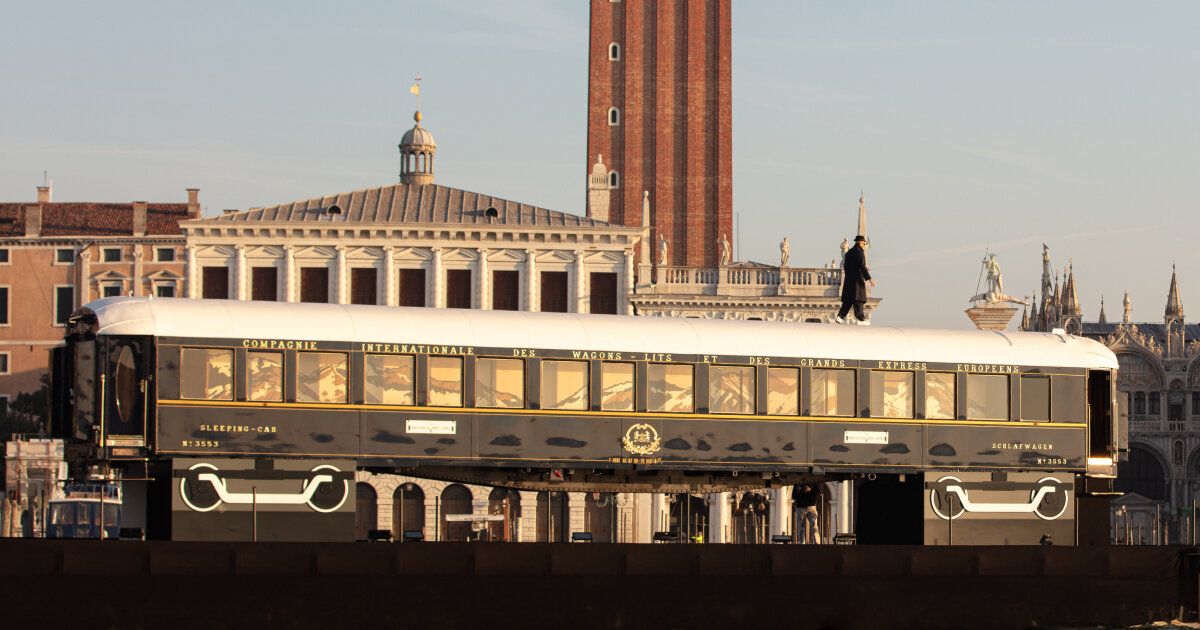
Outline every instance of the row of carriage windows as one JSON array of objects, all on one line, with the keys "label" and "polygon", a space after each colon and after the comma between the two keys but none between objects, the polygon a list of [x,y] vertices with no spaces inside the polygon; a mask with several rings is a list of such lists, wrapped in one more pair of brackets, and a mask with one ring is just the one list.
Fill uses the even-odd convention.
[{"label": "row of carriage windows", "polygon": [[[363,403],[374,405],[416,405],[418,387],[423,387],[428,406],[464,407],[464,356],[428,356],[426,383],[417,383],[415,355],[365,354],[363,358]],[[635,410],[635,363],[602,360],[595,367],[588,361],[542,359],[540,373],[541,409],[587,411],[590,407],[591,369],[599,369],[600,410],[629,413]],[[953,372],[870,371],[870,418],[916,418],[916,378],[924,378],[924,418],[949,420],[958,417],[958,380]],[[301,403],[348,404],[349,355],[344,352],[296,352],[295,401]],[[234,350],[186,347],[182,351],[181,398],[231,401],[234,397]],[[518,409],[526,407],[527,364],[522,358],[475,357],[474,362],[474,407]],[[694,365],[670,363],[646,364],[646,409],[649,413],[696,413],[696,378]],[[750,415],[759,414],[756,367],[737,365],[710,365],[708,369],[708,413]],[[857,370],[812,368],[807,388],[812,416],[855,416]],[[1010,419],[1010,383],[1008,374],[966,374],[966,419],[1006,420]],[[284,402],[284,359],[282,351],[247,351],[245,360],[246,399],[255,402]],[[766,415],[798,415],[800,411],[801,372],[795,367],[766,367]],[[1021,375],[1020,418],[1029,421],[1051,420],[1051,376]],[[1056,396],[1056,418],[1082,420],[1082,378],[1061,376],[1065,382],[1080,381],[1078,395]]]}]

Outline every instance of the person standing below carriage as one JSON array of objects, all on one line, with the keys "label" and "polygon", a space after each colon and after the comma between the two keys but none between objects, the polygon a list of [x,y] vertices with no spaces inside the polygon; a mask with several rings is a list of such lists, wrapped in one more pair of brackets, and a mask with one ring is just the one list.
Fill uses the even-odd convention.
[{"label": "person standing below carriage", "polygon": [[820,538],[818,520],[818,510],[817,506],[820,498],[819,492],[810,484],[796,487],[793,499],[794,503],[799,513],[799,519],[797,523],[797,528],[800,534],[800,544],[820,544]]},{"label": "person standing below carriage", "polygon": [[842,306],[835,319],[836,323],[845,323],[847,314],[853,307],[855,316],[860,325],[870,325],[865,315],[864,308],[867,297],[866,285],[868,281],[873,288],[876,282],[871,278],[866,261],[865,248],[870,244],[864,235],[856,235],[855,240],[855,246],[850,248],[846,253],[843,265],[843,273],[844,277],[841,296]]}]

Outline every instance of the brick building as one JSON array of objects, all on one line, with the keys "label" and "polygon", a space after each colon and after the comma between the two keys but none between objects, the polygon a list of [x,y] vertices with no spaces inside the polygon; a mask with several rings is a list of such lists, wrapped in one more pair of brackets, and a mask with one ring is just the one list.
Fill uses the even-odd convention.
[{"label": "brick building", "polygon": [[732,241],[732,165],[731,0],[698,0],[664,3],[647,0],[592,0],[590,18],[588,120],[588,167],[599,158],[607,167],[608,185],[612,191],[607,204],[589,204],[589,216],[625,226],[643,226],[643,192],[649,193],[653,244],[663,235],[671,241],[669,266],[714,267],[720,259],[719,241]]},{"label": "brick building", "polygon": [[[791,267],[782,242],[780,265],[733,259],[731,20],[731,0],[694,0],[666,3],[644,0],[590,1],[587,204],[589,217],[625,226],[650,226],[650,232],[639,246],[636,290],[629,298],[638,315],[821,322],[831,321],[840,304],[841,271],[839,259],[818,267]],[[865,305],[869,313],[881,301],[874,297]],[[860,234],[866,218],[860,202]]]},{"label": "brick building", "polygon": [[181,296],[184,265],[182,250],[184,241],[178,221],[199,216],[198,189],[188,189],[188,203],[127,203],[51,202],[51,186],[39,187],[37,201],[0,203],[0,409],[6,410],[9,402],[19,393],[37,391],[41,386],[40,379],[48,370],[48,349],[61,343],[65,320],[78,306],[100,297],[119,295]]}]

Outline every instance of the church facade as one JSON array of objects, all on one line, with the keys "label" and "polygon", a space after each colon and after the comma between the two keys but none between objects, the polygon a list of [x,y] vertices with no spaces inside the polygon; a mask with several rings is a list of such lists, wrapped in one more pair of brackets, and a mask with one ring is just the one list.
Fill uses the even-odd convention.
[{"label": "church facade", "polygon": [[1102,302],[1098,320],[1084,322],[1076,293],[1073,268],[1052,279],[1045,253],[1041,302],[1025,313],[1021,330],[1048,331],[1056,328],[1102,342],[1118,356],[1117,391],[1128,407],[1128,460],[1120,463],[1116,488],[1125,495],[1113,500],[1113,538],[1147,544],[1195,540],[1194,506],[1200,498],[1200,325],[1187,323],[1174,268],[1171,275],[1161,322],[1134,322],[1132,297],[1126,292],[1120,321],[1108,322]]}]

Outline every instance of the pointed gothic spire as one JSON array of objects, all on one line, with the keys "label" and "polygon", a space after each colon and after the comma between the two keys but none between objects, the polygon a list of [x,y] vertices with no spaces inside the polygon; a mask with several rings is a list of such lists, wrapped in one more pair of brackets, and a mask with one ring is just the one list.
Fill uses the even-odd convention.
[{"label": "pointed gothic spire", "polygon": [[1029,316],[1029,307],[1027,303],[1023,310],[1023,315],[1019,330],[1024,331],[1028,331],[1030,323]]},{"label": "pointed gothic spire", "polygon": [[1098,322],[1102,324],[1106,323],[1106,317],[1104,305],[1104,299],[1102,294],[1101,299],[1100,311],[1099,315]]},{"label": "pointed gothic spire", "polygon": [[1065,302],[1063,310],[1064,315],[1077,316],[1081,316],[1081,308],[1078,300],[1073,271],[1073,261],[1069,268],[1069,274],[1064,287],[1065,298]]},{"label": "pointed gothic spire", "polygon": [[1173,262],[1172,269],[1172,274],[1165,312],[1167,318],[1183,317],[1184,313],[1179,294],[1175,266]]}]

